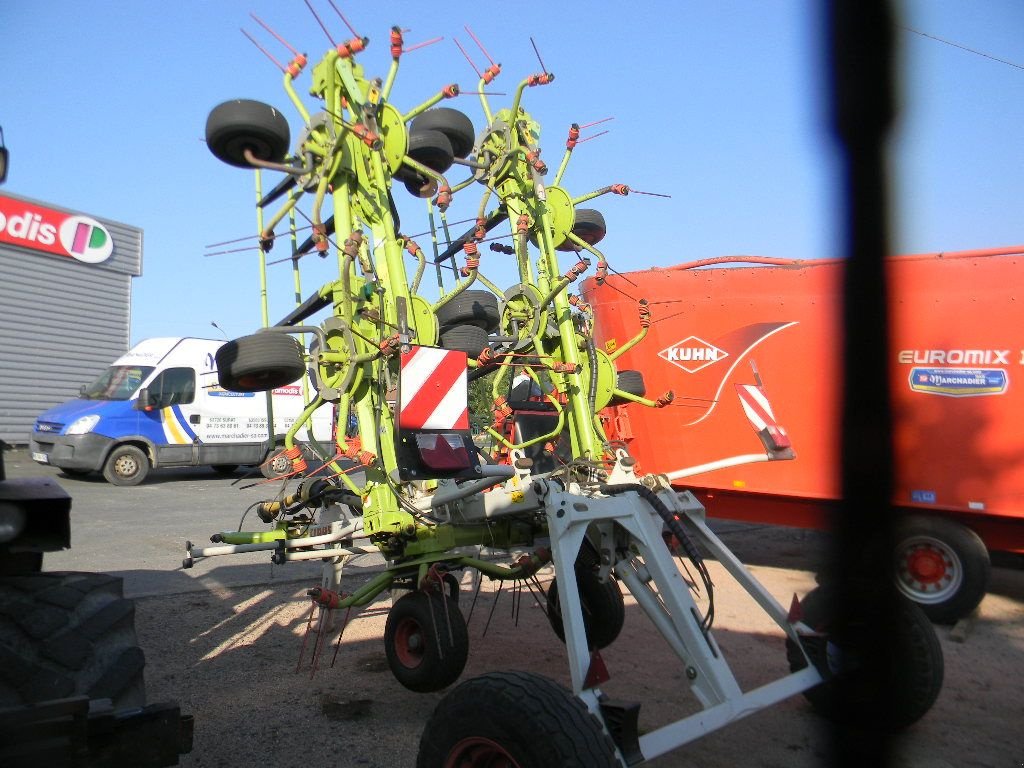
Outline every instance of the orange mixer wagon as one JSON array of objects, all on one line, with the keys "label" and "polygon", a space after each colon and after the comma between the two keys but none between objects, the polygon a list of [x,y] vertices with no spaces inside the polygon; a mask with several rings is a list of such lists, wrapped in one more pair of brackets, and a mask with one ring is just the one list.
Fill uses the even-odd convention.
[{"label": "orange mixer wagon", "polygon": [[[694,491],[712,516],[813,528],[825,527],[839,493],[840,333],[841,260],[793,261],[766,258],[726,257],[593,279],[584,284],[584,297],[594,308],[596,339],[610,352],[635,333],[638,299],[648,299],[653,319],[646,341],[620,356],[620,368],[641,372],[648,398],[672,390],[676,397],[667,408],[653,410],[629,404],[607,409],[602,416],[610,439],[624,440],[644,470],[667,474],[674,485]],[[1024,266],[1024,246],[974,251],[897,256],[889,259],[891,307],[890,371],[895,455],[893,504],[903,513],[896,555],[899,586],[937,621],[952,621],[970,612],[983,597],[989,577],[989,550],[1024,552]]]}]

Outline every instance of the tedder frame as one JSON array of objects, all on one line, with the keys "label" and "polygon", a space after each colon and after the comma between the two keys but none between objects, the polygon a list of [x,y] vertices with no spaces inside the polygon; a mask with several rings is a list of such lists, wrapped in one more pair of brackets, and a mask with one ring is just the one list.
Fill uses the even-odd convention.
[{"label": "tedder frame", "polygon": [[[370,41],[354,33],[312,65],[308,90],[315,110],[296,91],[308,59],[298,52],[284,69],[283,87],[304,128],[294,147],[283,113],[259,101],[233,100],[214,108],[206,125],[211,153],[231,165],[256,169],[261,277],[279,225],[290,220],[294,269],[308,252],[337,258],[338,274],[276,325],[224,345],[216,355],[220,387],[235,392],[264,392],[309,376],[310,404],[284,437],[280,460],[289,460],[298,486],[256,507],[268,530],[217,532],[209,546],[187,545],[185,565],[213,556],[266,549],[277,563],[313,558],[324,562],[323,582],[309,591],[315,607],[364,607],[388,589],[406,592],[390,608],[384,641],[395,678],[412,691],[438,691],[456,682],[466,661],[468,641],[458,602],[459,572],[468,569],[495,580],[526,580],[551,561],[558,583],[557,613],[568,656],[572,693],[533,673],[495,673],[465,682],[448,692],[423,732],[418,765],[635,765],[801,691],[828,710],[828,685],[841,672],[829,633],[828,601],[820,598],[786,609],[770,595],[705,524],[702,507],[691,494],[674,490],[662,475],[637,476],[629,451],[607,440],[597,413],[611,403],[630,401],[657,408],[671,402],[672,392],[648,399],[639,372],[616,370],[616,357],[644,340],[650,320],[649,308],[638,302],[636,336],[610,354],[594,345],[590,309],[568,290],[593,265],[598,280],[607,275],[608,260],[596,246],[605,234],[604,217],[579,205],[606,194],[629,194],[622,183],[575,196],[560,184],[581,132],[574,123],[554,176],[541,156],[539,124],[524,107],[524,93],[555,80],[547,70],[520,80],[507,107],[494,110],[484,90],[502,70],[492,59],[478,82],[483,129],[457,110],[436,105],[459,94],[458,85],[447,85],[419,105],[403,110],[389,101],[405,45],[400,27],[390,30],[391,65],[383,79],[369,77],[358,60]],[[622,622],[623,584],[678,657],[701,710],[641,735],[636,704],[612,700],[602,692],[601,648],[614,641]],[[760,688],[742,690],[713,634],[714,587],[703,557],[715,558],[785,634],[791,672]],[[913,692],[892,725],[905,726],[927,713],[941,686],[941,652],[930,626],[909,605],[900,635],[911,636],[929,652],[908,660]],[[401,231],[392,192],[395,180],[425,202],[433,235],[433,259]],[[467,404],[468,381],[489,378],[494,422],[485,429],[492,449],[482,450],[471,432]],[[385,558],[385,569],[351,594],[340,591],[343,565],[349,557],[376,550]],[[316,409],[334,407],[337,434],[332,445],[299,445],[294,435]],[[483,274],[483,241],[517,268],[518,283],[503,289]],[[474,224],[462,236],[450,238],[447,210],[476,191]],[[434,299],[421,284],[431,260],[439,279]],[[297,245],[295,213],[309,219],[311,237]],[[282,181],[264,195],[260,180],[265,172],[281,173]],[[536,712],[514,705],[524,696],[548,703]],[[553,725],[532,723],[542,710],[565,738],[548,738]],[[489,234],[504,224],[512,245],[497,244]],[[480,552],[521,552],[506,565]],[[473,702],[482,689],[492,704],[482,710]],[[560,253],[575,260],[566,272],[559,264]]]}]

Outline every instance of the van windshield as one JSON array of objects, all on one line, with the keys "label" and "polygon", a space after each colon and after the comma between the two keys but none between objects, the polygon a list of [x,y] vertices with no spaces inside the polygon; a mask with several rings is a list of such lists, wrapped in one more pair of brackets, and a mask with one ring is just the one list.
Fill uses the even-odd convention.
[{"label": "van windshield", "polygon": [[112,366],[105,371],[91,384],[83,388],[80,396],[85,399],[98,400],[128,400],[141,384],[155,369],[151,366]]}]

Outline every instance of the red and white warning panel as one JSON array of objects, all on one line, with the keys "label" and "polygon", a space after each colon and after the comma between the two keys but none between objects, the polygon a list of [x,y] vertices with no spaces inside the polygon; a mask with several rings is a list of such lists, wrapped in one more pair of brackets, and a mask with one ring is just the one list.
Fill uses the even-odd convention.
[{"label": "red and white warning panel", "polygon": [[468,405],[467,356],[464,352],[416,346],[401,354],[399,422],[399,428],[403,430],[470,430]]},{"label": "red and white warning panel", "polygon": [[762,386],[754,385],[736,384],[735,387],[746,416],[760,437],[766,449],[770,452],[786,451],[792,447],[791,441],[784,428],[779,425],[774,414],[766,393]]},{"label": "red and white warning panel", "polygon": [[403,480],[449,477],[474,477],[479,475],[478,461],[470,430],[466,353],[435,348],[414,346],[400,356],[398,432],[396,439],[400,475]]}]

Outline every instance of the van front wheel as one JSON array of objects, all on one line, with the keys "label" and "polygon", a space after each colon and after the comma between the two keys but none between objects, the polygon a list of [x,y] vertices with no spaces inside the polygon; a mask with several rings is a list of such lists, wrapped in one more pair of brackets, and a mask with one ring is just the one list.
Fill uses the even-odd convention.
[{"label": "van front wheel", "polygon": [[109,483],[119,486],[132,486],[140,484],[148,474],[150,467],[149,461],[145,453],[139,448],[133,445],[122,445],[114,448],[108,456],[103,468],[103,476]]}]

